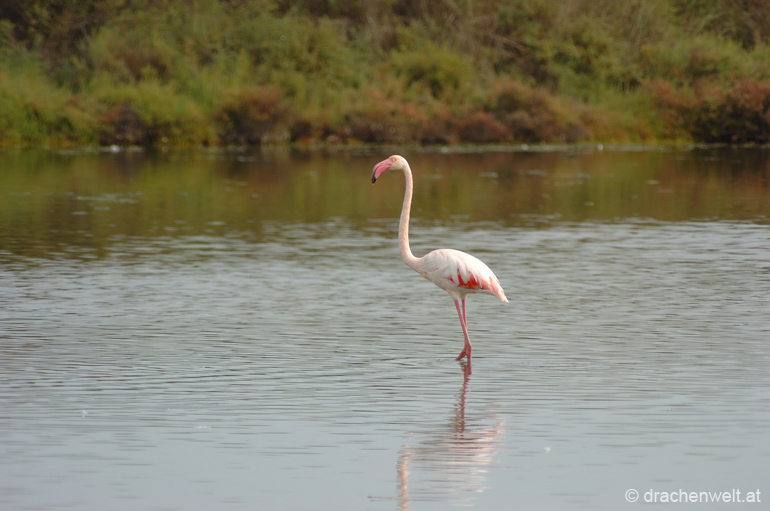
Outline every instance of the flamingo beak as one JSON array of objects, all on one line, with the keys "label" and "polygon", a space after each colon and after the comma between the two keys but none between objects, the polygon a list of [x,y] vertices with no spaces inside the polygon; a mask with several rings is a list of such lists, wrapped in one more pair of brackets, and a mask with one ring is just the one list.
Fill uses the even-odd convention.
[{"label": "flamingo beak", "polygon": [[389,158],[375,165],[373,169],[372,176],[372,183],[374,184],[379,176],[385,171],[389,169],[392,164]]}]

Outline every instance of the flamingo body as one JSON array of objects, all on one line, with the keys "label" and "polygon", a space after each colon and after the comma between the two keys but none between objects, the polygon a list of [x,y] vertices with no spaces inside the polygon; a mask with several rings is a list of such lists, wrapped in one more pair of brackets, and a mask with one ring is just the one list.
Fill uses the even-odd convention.
[{"label": "flamingo body", "polygon": [[503,290],[497,278],[489,267],[479,259],[462,251],[451,249],[438,249],[421,258],[422,271],[418,270],[426,279],[448,292],[453,299],[464,299],[468,294],[479,293],[487,293],[495,296],[504,302],[508,302]]},{"label": "flamingo body", "polygon": [[407,161],[402,156],[394,155],[374,166],[372,174],[372,184],[387,169],[398,169],[404,172],[406,186],[399,226],[399,245],[401,256],[405,263],[425,278],[447,292],[454,301],[465,339],[464,347],[457,360],[467,357],[470,366],[472,350],[467,328],[465,300],[469,294],[480,293],[488,293],[507,303],[508,301],[498,279],[487,265],[472,255],[453,249],[437,249],[420,258],[414,256],[409,245],[408,231],[413,190],[413,181],[411,169]]}]

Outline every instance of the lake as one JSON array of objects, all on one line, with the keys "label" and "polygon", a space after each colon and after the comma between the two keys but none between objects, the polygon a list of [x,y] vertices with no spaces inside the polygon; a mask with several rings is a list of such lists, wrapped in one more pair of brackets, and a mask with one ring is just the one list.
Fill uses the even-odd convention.
[{"label": "lake", "polygon": [[[172,150],[165,151],[4,149],[0,155],[0,507],[5,510],[248,510],[632,509],[647,503],[696,498],[710,509],[734,509],[740,499],[746,509],[768,509],[770,489],[770,148],[542,147]],[[475,254],[495,271],[511,303],[478,294],[468,299],[468,325],[474,348],[473,371],[454,359],[462,348],[463,335],[451,299],[400,262],[396,240],[404,177],[393,170],[371,184],[371,166],[394,152],[405,155],[416,175],[411,247],[417,256],[436,248],[456,248]]]}]

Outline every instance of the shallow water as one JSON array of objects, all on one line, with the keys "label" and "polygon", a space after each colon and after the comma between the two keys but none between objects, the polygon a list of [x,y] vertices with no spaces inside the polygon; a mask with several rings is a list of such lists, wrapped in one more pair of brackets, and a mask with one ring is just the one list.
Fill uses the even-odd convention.
[{"label": "shallow water", "polygon": [[[416,253],[449,246],[471,251],[495,269],[511,304],[484,295],[469,298],[468,323],[474,346],[473,371],[453,360],[462,347],[462,334],[451,300],[400,262],[395,237],[403,183],[395,172],[370,185],[370,167],[388,154],[359,151],[300,151],[128,153],[13,151],[0,153],[0,506],[10,510],[261,509],[617,509],[643,504],[647,491],[762,492],[752,509],[764,509],[770,500],[766,474],[770,455],[770,256],[770,155],[761,149],[642,151],[579,148],[559,151],[429,152],[407,154],[417,174],[412,246]],[[625,501],[629,488],[640,492],[636,505]],[[732,509],[734,504],[710,504],[709,509]]]}]

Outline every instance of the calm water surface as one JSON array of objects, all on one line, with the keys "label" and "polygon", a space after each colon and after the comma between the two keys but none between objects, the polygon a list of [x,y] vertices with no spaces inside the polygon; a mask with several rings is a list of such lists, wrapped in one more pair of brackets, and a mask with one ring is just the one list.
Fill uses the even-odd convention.
[{"label": "calm water surface", "polygon": [[[754,149],[635,150],[631,148],[573,148],[554,151],[402,151],[417,174],[412,246],[417,255],[438,247],[456,247],[476,254],[495,269],[511,304],[486,296],[470,297],[468,319],[475,354],[472,374],[454,358],[462,347],[462,333],[449,297],[404,266],[397,254],[396,231],[404,179],[395,172],[370,185],[371,166],[393,151],[174,151],[169,153],[10,150],[0,153],[0,504],[2,510],[237,510],[630,509],[643,506],[647,491],[761,491],[759,504],[701,504],[711,509],[767,509],[770,501],[770,150]],[[628,489],[639,491],[639,502],[627,503]]]}]

